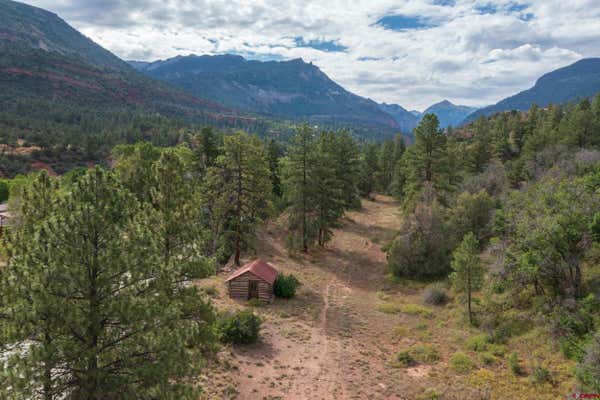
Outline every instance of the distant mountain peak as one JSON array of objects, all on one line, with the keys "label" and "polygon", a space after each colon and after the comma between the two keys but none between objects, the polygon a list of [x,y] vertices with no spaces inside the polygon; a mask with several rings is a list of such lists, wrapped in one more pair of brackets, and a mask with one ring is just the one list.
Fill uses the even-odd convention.
[{"label": "distant mountain peak", "polygon": [[456,106],[453,103],[446,99],[443,100],[437,103],[430,107],[430,108],[434,106]]},{"label": "distant mountain peak", "polygon": [[458,126],[469,114],[473,113],[476,109],[471,107],[460,105],[456,105],[448,100],[443,100],[427,108],[422,114],[434,113],[438,118],[442,129],[451,126]]}]

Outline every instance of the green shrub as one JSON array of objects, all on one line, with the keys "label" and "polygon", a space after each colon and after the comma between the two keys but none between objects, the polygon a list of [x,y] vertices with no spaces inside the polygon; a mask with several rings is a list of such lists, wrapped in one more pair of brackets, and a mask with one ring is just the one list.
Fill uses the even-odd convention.
[{"label": "green shrub", "polygon": [[280,273],[277,277],[274,283],[273,288],[275,296],[282,298],[289,299],[295,296],[297,288],[301,285],[300,281],[292,274],[287,275]]},{"label": "green shrub", "polygon": [[444,305],[448,301],[448,297],[446,292],[442,287],[433,286],[426,289],[423,296],[423,302],[426,304],[439,306]]},{"label": "green shrub", "polygon": [[402,350],[396,354],[396,360],[399,365],[403,367],[406,367],[411,366],[415,364],[415,360],[414,359],[410,353],[410,350]]},{"label": "green shrub", "polygon": [[382,302],[377,305],[376,310],[383,313],[390,314],[395,314],[399,312],[400,308],[394,304],[389,302]]},{"label": "green shrub", "polygon": [[262,307],[264,304],[265,303],[261,300],[256,298],[254,298],[247,301],[247,305],[253,307]]},{"label": "green shrub", "polygon": [[449,224],[452,228],[455,240],[460,240],[469,232],[473,232],[480,243],[491,236],[491,225],[493,210],[495,207],[495,200],[483,189],[474,195],[468,192],[463,192],[456,198],[456,202],[450,210]]},{"label": "green shrub", "polygon": [[507,349],[505,345],[499,344],[490,343],[488,346],[488,351],[492,354],[498,357],[503,357],[506,353]]},{"label": "green shrub", "polygon": [[552,377],[550,371],[546,368],[540,365],[535,365],[532,369],[532,378],[534,382],[540,384],[538,383],[552,382]]},{"label": "green shrub", "polygon": [[419,305],[415,304],[405,304],[400,307],[400,311],[403,313],[411,315],[418,315],[422,316],[426,318],[430,318],[433,317],[433,312],[429,309]]},{"label": "green shrub", "polygon": [[523,375],[524,372],[521,366],[518,355],[517,353],[513,352],[509,357],[508,362],[510,371],[515,375]]},{"label": "green shrub", "polygon": [[423,393],[421,394],[416,397],[416,400],[440,400],[443,398],[441,394],[434,389],[428,389]]},{"label": "green shrub", "polygon": [[584,390],[594,392],[600,392],[600,330],[586,346],[582,359],[577,366],[576,373],[578,379],[581,383]]},{"label": "green shrub", "polygon": [[[484,331],[488,333],[490,343],[503,344],[511,337],[520,335],[526,332],[530,329],[532,324],[531,320],[515,311],[512,310],[504,311],[492,308],[483,314],[481,319],[480,328]],[[497,305],[494,307],[501,307],[501,305]]]},{"label": "green shrub", "polygon": [[205,294],[213,298],[215,298],[219,296],[219,292],[216,286],[215,285],[211,285],[201,289]]},{"label": "green shrub", "polygon": [[455,372],[462,373],[467,373],[471,371],[474,367],[474,363],[469,356],[461,352],[456,352],[450,359],[450,366]]},{"label": "green shrub", "polygon": [[410,353],[415,360],[422,363],[427,364],[432,364],[438,361],[440,358],[439,354],[436,348],[430,345],[418,345],[414,346],[410,349]]},{"label": "green shrub", "polygon": [[490,337],[486,334],[480,334],[470,338],[466,341],[466,345],[468,349],[478,352],[483,352],[488,350],[490,342]]},{"label": "green shrub", "polygon": [[493,353],[489,352],[484,352],[480,354],[480,359],[482,363],[489,366],[489,365],[493,365],[497,363],[498,359],[497,358]]},{"label": "green shrub", "polygon": [[431,207],[423,205],[419,205],[412,214],[408,215],[398,237],[391,244],[387,252],[388,264],[391,272],[396,276],[414,279],[429,279],[447,275],[450,268],[450,261],[448,249],[448,243],[442,211],[439,207]]},{"label": "green shrub", "polygon": [[222,316],[218,323],[218,328],[221,341],[225,343],[242,344],[250,344],[256,342],[259,336],[260,326],[262,322],[259,316],[255,315],[252,311],[247,310],[244,310]]}]

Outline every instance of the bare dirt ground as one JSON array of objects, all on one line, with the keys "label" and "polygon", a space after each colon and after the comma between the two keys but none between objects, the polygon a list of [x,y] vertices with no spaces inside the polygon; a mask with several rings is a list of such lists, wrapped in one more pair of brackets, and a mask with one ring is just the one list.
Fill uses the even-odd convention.
[{"label": "bare dirt ground", "polygon": [[[304,284],[296,299],[289,301],[276,300],[275,304],[256,309],[267,318],[263,326],[261,342],[251,347],[231,349],[227,356],[226,367],[218,373],[225,393],[241,399],[333,399],[368,398],[403,399],[399,394],[404,392],[412,385],[406,379],[398,379],[401,371],[389,368],[390,356],[395,352],[395,344],[390,338],[390,333],[397,322],[388,315],[375,312],[379,290],[387,284],[384,253],[380,247],[392,238],[400,223],[399,208],[390,198],[378,196],[375,201],[365,201],[362,210],[347,214],[340,229],[336,229],[333,240],[326,247],[291,259],[284,247],[284,233],[274,225],[266,228],[257,255],[272,262],[282,271],[295,273]],[[231,302],[222,295],[219,303]],[[205,378],[215,384],[215,376]]]},{"label": "bare dirt ground", "polygon": [[[277,300],[272,304],[253,309],[264,318],[260,341],[254,345],[227,347],[208,365],[199,381],[205,391],[204,399],[455,399],[461,399],[556,398],[557,393],[565,393],[566,387],[533,385],[528,377],[512,377],[501,357],[491,366],[477,360],[481,355],[465,348],[465,340],[480,332],[469,327],[464,318],[463,305],[457,300],[441,308],[423,307],[422,302],[423,284],[411,282],[392,283],[387,275],[385,254],[381,248],[393,238],[401,222],[398,205],[389,197],[377,196],[374,201],[364,201],[361,211],[347,213],[341,226],[325,249],[319,249],[291,257],[284,246],[285,236],[283,221],[275,221],[261,230],[257,244],[257,256],[271,262],[282,272],[295,274],[303,284],[296,297],[290,300]],[[437,358],[431,363],[421,362],[409,367],[398,367],[395,357],[398,351],[423,346],[436,349]],[[220,310],[249,307],[245,302],[235,302],[227,297],[224,281],[227,274],[223,273],[201,282],[200,286],[217,288],[215,303]],[[449,365],[449,358],[457,351],[466,352],[474,361],[474,368],[468,373],[456,373]],[[537,343],[535,331],[516,341],[515,348],[524,354],[531,353],[531,343]],[[556,361],[548,358],[548,366],[556,362],[555,374],[570,377]],[[556,350],[549,347],[542,350],[546,354],[556,354]]]}]

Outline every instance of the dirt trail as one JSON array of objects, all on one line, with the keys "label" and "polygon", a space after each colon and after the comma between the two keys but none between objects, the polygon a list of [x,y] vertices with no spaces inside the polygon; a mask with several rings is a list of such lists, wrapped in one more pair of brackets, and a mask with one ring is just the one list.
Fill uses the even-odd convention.
[{"label": "dirt trail", "polygon": [[233,386],[231,398],[249,399],[402,399],[400,395],[410,383],[400,377],[397,369],[389,368],[390,357],[397,348],[389,337],[396,323],[387,316],[375,311],[379,292],[386,284],[385,254],[380,247],[392,238],[400,222],[397,204],[382,195],[374,201],[365,201],[362,210],[348,213],[341,228],[334,232],[334,238],[326,248],[296,259],[290,258],[284,249],[284,233],[275,226],[267,228],[258,255],[273,262],[284,272],[291,272],[298,276],[304,285],[296,299],[287,302],[283,301],[258,309],[266,318],[262,334],[262,342],[250,347],[234,349],[231,354],[234,369],[223,373]]}]

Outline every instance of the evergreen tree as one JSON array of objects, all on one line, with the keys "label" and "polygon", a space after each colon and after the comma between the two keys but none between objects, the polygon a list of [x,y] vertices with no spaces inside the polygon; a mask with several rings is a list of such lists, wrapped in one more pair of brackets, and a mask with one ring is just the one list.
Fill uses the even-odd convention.
[{"label": "evergreen tree", "polygon": [[129,191],[135,194],[138,201],[144,203],[149,203],[151,200],[151,190],[155,185],[154,176],[152,172],[154,163],[159,159],[162,150],[147,142],[141,142],[134,145],[119,145],[113,150],[112,155],[115,160],[114,168],[120,180]]},{"label": "evergreen tree", "polygon": [[223,221],[226,230],[225,234],[233,241],[234,262],[239,266],[242,248],[250,247],[257,224],[267,216],[271,208],[271,196],[272,190],[269,167],[266,152],[262,143],[256,136],[251,136],[244,132],[224,137],[222,153],[217,159],[215,165],[209,172],[207,197],[214,203],[216,215],[228,215],[227,220]]},{"label": "evergreen tree", "polygon": [[188,274],[190,278],[204,277],[212,271],[212,264],[204,257],[208,253],[207,244],[207,236],[203,229],[201,218],[201,204],[191,172],[191,161],[192,155],[189,149],[182,147],[165,149],[159,159],[153,166],[154,179],[155,185],[151,190],[151,203],[154,208],[152,229],[158,244],[162,263],[165,270],[172,268],[174,263]]},{"label": "evergreen tree", "polygon": [[479,173],[483,172],[491,157],[490,147],[488,142],[489,122],[487,118],[481,117],[474,122],[474,137],[470,148],[468,152],[468,168],[471,173]]},{"label": "evergreen tree", "polygon": [[[9,360],[8,367],[10,371],[8,384],[17,389],[23,397],[48,400],[60,398],[61,388],[66,382],[64,377],[58,376],[52,372],[62,360],[54,342],[61,339],[57,333],[60,316],[53,307],[52,300],[45,291],[54,278],[49,267],[48,236],[38,228],[50,218],[55,209],[57,186],[44,170],[32,180],[27,182],[20,190],[17,214],[20,224],[9,232],[7,239],[9,246],[9,261],[6,273],[2,277],[0,293],[5,315],[2,332],[5,336],[0,343],[8,343],[16,349],[29,352],[24,356],[17,351]],[[27,349],[27,340],[31,345]]]},{"label": "evergreen tree", "polygon": [[[43,247],[47,274],[51,278],[46,286],[40,286],[32,275],[24,276],[24,289],[32,296],[44,301],[52,317],[51,332],[54,353],[61,357],[53,372],[57,398],[96,400],[116,398],[196,398],[195,389],[186,382],[198,373],[198,357],[211,341],[212,308],[199,297],[194,287],[188,284],[187,266],[172,262],[167,269],[162,262],[162,253],[150,227],[155,223],[151,211],[141,209],[134,196],[119,184],[111,174],[96,167],[82,177],[57,205],[49,218],[37,226],[34,237],[26,237],[28,245]],[[39,363],[37,352],[21,351],[18,355],[27,366]],[[28,267],[27,258],[11,257],[14,272]],[[21,391],[21,385],[13,385],[14,391]]]},{"label": "evergreen tree", "polygon": [[408,150],[406,185],[407,201],[414,201],[424,186],[429,186],[435,189],[435,195],[439,198],[450,189],[448,157],[446,142],[446,137],[439,128],[439,122],[437,118],[434,114],[426,114],[416,129],[415,127],[415,145]]},{"label": "evergreen tree", "polygon": [[358,146],[348,131],[342,131],[334,134],[333,147],[330,151],[333,159],[333,169],[341,186],[344,207],[347,209],[356,209],[361,206],[359,194],[358,185],[361,171],[360,156]]},{"label": "evergreen tree", "polygon": [[397,134],[394,139],[394,154],[393,159],[395,164],[400,160],[406,150],[406,145],[403,137],[401,134]]},{"label": "evergreen tree", "polygon": [[453,271],[450,276],[454,290],[461,292],[466,293],[467,297],[467,304],[469,320],[473,325],[472,300],[472,292],[480,289],[483,283],[484,273],[484,268],[479,258],[478,243],[474,234],[470,232],[464,236],[461,243],[453,253],[453,259],[451,265]]},{"label": "evergreen tree", "polygon": [[279,159],[283,156],[283,151],[280,145],[273,138],[268,142],[267,149],[268,159],[270,175],[271,182],[273,195],[277,198],[281,198],[283,194],[282,184],[281,179],[281,172],[279,163]]},{"label": "evergreen tree", "polygon": [[[314,224],[317,232],[317,242],[321,247],[332,238],[332,228],[336,227],[340,218],[344,214],[346,195],[344,189],[349,180],[344,180],[345,174],[349,171],[341,171],[337,169],[336,150],[339,150],[339,144],[335,133],[325,132],[320,135],[316,144],[316,154],[314,167],[310,169],[309,180],[314,189],[314,197],[311,202],[315,210]],[[349,189],[353,189],[351,180]]]},{"label": "evergreen tree", "polygon": [[285,164],[284,188],[287,199],[289,216],[288,223],[290,234],[289,239],[291,247],[300,247],[304,252],[308,252],[308,247],[315,239],[317,233],[310,220],[314,215],[314,206],[315,188],[312,181],[313,169],[316,165],[315,142],[314,132],[306,125],[297,129],[292,141],[292,146]]},{"label": "evergreen tree", "polygon": [[196,145],[194,151],[194,160],[196,165],[196,169],[202,176],[208,168],[213,167],[220,153],[220,148],[222,144],[222,137],[214,132],[213,127],[204,127],[196,137]]},{"label": "evergreen tree", "polygon": [[363,149],[361,160],[359,185],[358,183],[359,192],[363,196],[368,196],[375,190],[376,178],[379,174],[378,157],[378,145],[369,142]]},{"label": "evergreen tree", "polygon": [[392,183],[396,161],[395,157],[396,155],[396,146],[393,140],[386,140],[381,145],[378,163],[378,172],[377,176],[378,184],[378,189],[383,193],[389,193],[390,185]]}]

